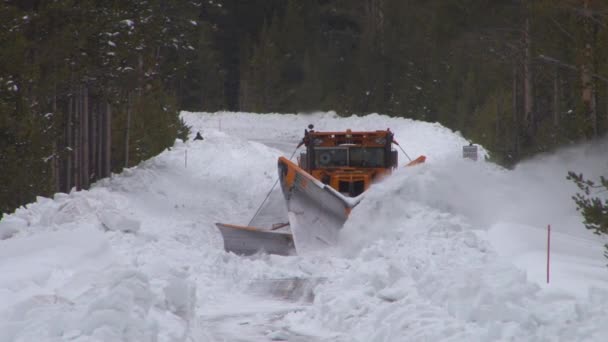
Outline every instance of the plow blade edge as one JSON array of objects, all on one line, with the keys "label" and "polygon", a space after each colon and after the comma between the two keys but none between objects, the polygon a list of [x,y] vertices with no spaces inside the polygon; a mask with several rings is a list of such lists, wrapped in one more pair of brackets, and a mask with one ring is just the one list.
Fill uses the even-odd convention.
[{"label": "plow blade edge", "polygon": [[358,199],[348,198],[314,178],[294,163],[281,156],[279,160],[279,174],[281,186],[286,202],[290,227],[293,237],[295,247],[298,253],[307,252],[319,249],[336,244],[339,232],[348,217],[351,209],[358,203]]},{"label": "plow blade edge", "polygon": [[225,250],[241,255],[252,255],[261,251],[272,254],[284,255],[288,255],[292,254],[294,246],[291,234],[283,232],[264,230],[260,228],[219,223],[216,223],[223,237]]}]

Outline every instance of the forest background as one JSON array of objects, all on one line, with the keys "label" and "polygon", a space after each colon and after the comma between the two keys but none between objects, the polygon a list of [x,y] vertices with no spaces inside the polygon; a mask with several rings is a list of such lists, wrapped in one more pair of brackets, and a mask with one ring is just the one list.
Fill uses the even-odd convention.
[{"label": "forest background", "polygon": [[441,123],[490,150],[493,161],[508,167],[523,159],[562,146],[600,138],[608,131],[608,2],[597,0],[245,0],[180,1],[174,0],[53,0],[1,1],[0,7],[0,215],[42,196],[88,188],[91,183],[155,155],[189,133],[179,118],[179,110],[205,111],[298,112],[334,110],[340,115],[377,113]]}]

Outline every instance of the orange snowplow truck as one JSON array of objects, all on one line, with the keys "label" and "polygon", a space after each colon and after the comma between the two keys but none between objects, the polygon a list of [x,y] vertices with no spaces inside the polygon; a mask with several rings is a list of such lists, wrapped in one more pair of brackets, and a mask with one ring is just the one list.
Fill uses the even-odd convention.
[{"label": "orange snowplow truck", "polygon": [[[390,173],[392,169],[398,167],[398,151],[392,149],[392,144],[396,142],[390,129],[367,132],[354,132],[348,129],[344,132],[316,132],[312,130],[305,130],[304,137],[300,145],[306,145],[306,152],[301,153],[298,159],[298,166],[316,179],[328,185],[342,194],[349,197],[356,197],[368,189],[373,182]],[[411,165],[424,162],[426,157],[422,156],[407,165]],[[285,158],[281,158],[279,164],[290,162]]]},{"label": "orange snowplow truck", "polygon": [[[306,149],[295,163],[284,157],[278,159],[278,169],[280,185],[285,199],[289,223],[266,228],[217,223],[224,240],[224,249],[240,254],[253,254],[260,250],[275,254],[291,254],[294,248],[299,253],[312,251],[336,244],[339,232],[352,210],[362,199],[366,190],[373,184],[392,172],[398,165],[398,152],[392,148],[393,144],[398,145],[391,130],[364,131],[316,132],[310,125],[298,147],[304,145]],[[424,163],[426,156],[421,156],[405,165],[409,166]]]}]

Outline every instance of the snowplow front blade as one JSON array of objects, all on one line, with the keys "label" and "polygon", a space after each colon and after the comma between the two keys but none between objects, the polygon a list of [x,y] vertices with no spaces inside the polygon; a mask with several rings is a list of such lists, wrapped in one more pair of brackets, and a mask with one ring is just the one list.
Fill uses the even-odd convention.
[{"label": "snowplow front blade", "polygon": [[224,243],[225,250],[240,255],[252,255],[261,251],[272,254],[285,255],[289,255],[293,253],[294,246],[291,234],[284,232],[263,230],[255,227],[232,225],[230,224],[216,223],[222,235]]},{"label": "snowplow front blade", "polygon": [[298,253],[313,251],[336,244],[339,231],[344,224],[351,210],[359,201],[343,196],[328,185],[322,183],[314,178],[294,163],[281,156],[278,161],[280,182],[287,206],[289,221],[295,247]]}]

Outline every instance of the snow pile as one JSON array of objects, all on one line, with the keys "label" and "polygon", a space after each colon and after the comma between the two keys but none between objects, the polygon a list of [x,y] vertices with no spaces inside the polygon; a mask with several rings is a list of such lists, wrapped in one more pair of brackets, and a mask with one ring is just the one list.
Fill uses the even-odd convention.
[{"label": "snow pile", "polygon": [[[142,341],[161,340],[170,341],[187,334],[187,322],[193,318],[193,310],[184,310],[184,301],[190,302],[194,297],[178,298],[186,294],[175,294],[175,288],[182,289],[186,280],[168,280],[164,290],[153,290],[150,278],[130,264],[132,260],[119,258],[112,249],[111,237],[103,233],[106,229],[122,232],[136,233],[139,221],[128,218],[128,211],[125,198],[104,188],[97,188],[90,191],[74,192],[69,195],[59,194],[53,200],[40,198],[38,202],[21,209],[0,224],[9,223],[11,228],[19,231],[13,237],[0,241],[0,313],[0,341],[52,341],[56,340],[95,341],[109,341],[132,340]],[[171,322],[167,318],[171,312],[175,312],[175,319]]]},{"label": "snow pile", "polygon": [[[354,335],[364,341],[424,340],[531,340],[549,340],[564,336],[564,340],[597,341],[608,338],[608,328],[601,323],[602,316],[608,314],[608,277],[602,257],[602,241],[583,228],[570,197],[577,190],[564,179],[568,169],[577,169],[595,177],[606,170],[605,152],[607,144],[591,149],[587,146],[565,151],[571,163],[555,163],[565,158],[527,162],[511,173],[491,165],[460,160],[446,160],[401,171],[370,190],[359,206],[354,210],[341,233],[341,251],[352,258],[353,268],[318,290],[315,308],[306,318],[298,317],[291,324],[325,323],[331,330]],[[553,251],[554,264],[553,285],[545,284],[546,231],[542,217],[554,220]]]},{"label": "snow pile", "polygon": [[[416,341],[558,340],[599,341],[608,339],[608,329],[602,322],[608,314],[608,277],[602,257],[602,242],[583,228],[570,197],[577,189],[564,178],[569,169],[593,178],[605,172],[608,143],[579,147],[525,162],[511,172],[487,163],[461,160],[462,146],[469,143],[461,136],[439,125],[377,115],[341,118],[332,112],[294,115],[234,113],[182,113],[194,136],[199,130],[206,140],[175,143],[171,149],[114,177],[99,182],[90,190],[41,198],[0,220],[0,341],[214,341],[231,340]],[[321,254],[284,257],[263,255],[244,258],[225,252],[215,222],[247,224],[277,178],[276,161],[279,155],[292,155],[304,129],[311,122],[317,130],[365,130],[390,128],[411,158],[426,154],[427,164],[401,170],[372,188],[352,213],[341,234],[340,245]],[[554,227],[551,285],[544,280],[546,226],[550,222]],[[401,165],[408,158],[400,151]]]},{"label": "snow pile", "polygon": [[120,213],[118,210],[107,210],[102,212],[99,216],[100,221],[103,226],[106,230],[118,231],[134,233],[140,229],[140,222],[129,218]]},{"label": "snow pile", "polygon": [[11,217],[7,217],[7,218],[1,221],[0,222],[0,240],[8,239],[14,235],[18,232],[18,228],[20,225],[20,221],[16,219]]},{"label": "snow pile", "polygon": [[148,317],[153,297],[149,289],[147,278],[137,272],[117,264],[102,233],[92,227],[85,227],[75,231],[46,232],[26,237],[0,241],[0,300],[3,308],[0,321],[0,341],[13,341],[60,340],[65,339],[102,341],[128,339],[148,340],[151,332]]},{"label": "snow pile", "polygon": [[[396,139],[412,159],[420,155],[425,155],[429,157],[429,161],[433,162],[456,155],[461,155],[462,146],[469,143],[461,135],[450,130],[437,123],[430,123],[401,118],[394,118],[383,115],[373,114],[343,118],[339,116],[334,112],[301,114],[259,114],[220,112],[216,113],[197,113],[183,112],[182,117],[188,125],[192,127],[194,132],[200,131],[204,137],[206,132],[211,133],[221,131],[242,138],[260,142],[279,149],[286,155],[291,155],[297,143],[302,139],[304,130],[309,124],[313,124],[316,131],[342,131],[349,128],[355,131],[383,130],[388,128],[393,131]],[[400,164],[405,165],[408,159],[398,148]],[[479,154],[482,160],[487,153],[480,145]]]},{"label": "snow pile", "polygon": [[[55,195],[53,199],[41,198],[0,221],[0,248],[5,254],[0,262],[0,317],[0,341],[81,340],[118,341],[122,340],[153,341],[206,340],[205,332],[199,328],[197,306],[222,291],[248,285],[233,280],[240,277],[253,278],[271,268],[266,262],[252,261],[252,268],[242,267],[240,258],[224,254],[221,238],[214,226],[215,221],[233,219],[241,223],[250,217],[274,180],[276,160],[280,153],[259,143],[252,143],[217,131],[206,136],[206,144],[176,142],[175,146],[156,157],[109,179],[98,182],[91,190]],[[277,274],[293,275],[294,272],[285,271]]]},{"label": "snow pile", "polygon": [[[305,316],[301,314],[290,316],[293,325],[323,322],[324,328],[348,336],[356,336],[359,341],[432,340],[462,341],[515,340],[535,341],[554,338],[558,336],[574,336],[581,341],[603,340],[608,334],[608,330],[601,322],[602,316],[608,313],[606,290],[593,290],[591,297],[579,300],[565,292],[555,295],[543,293],[538,285],[527,280],[525,271],[513,267],[509,259],[499,257],[481,231],[477,231],[463,218],[422,205],[411,200],[391,199],[389,209],[380,205],[389,201],[366,198],[345,229],[344,234],[360,232],[364,229],[384,230],[380,237],[370,240],[357,252],[351,262],[353,266],[317,289],[314,309]],[[381,218],[384,210],[389,211],[391,207],[401,207],[400,217]],[[375,235],[365,232],[368,237]]]}]

